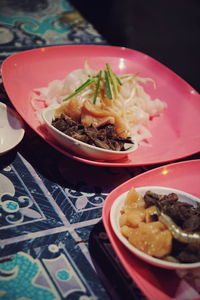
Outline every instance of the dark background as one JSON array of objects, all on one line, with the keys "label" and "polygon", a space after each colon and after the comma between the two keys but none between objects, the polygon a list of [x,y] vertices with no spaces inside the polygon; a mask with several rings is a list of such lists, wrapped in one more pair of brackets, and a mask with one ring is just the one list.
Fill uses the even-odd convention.
[{"label": "dark background", "polygon": [[102,0],[98,1],[92,0],[71,0],[72,5],[77,8],[84,17],[93,24],[93,25],[103,36],[110,45],[123,46],[138,50],[147,54],[163,63],[179,75],[200,92],[200,0],[119,0]]}]

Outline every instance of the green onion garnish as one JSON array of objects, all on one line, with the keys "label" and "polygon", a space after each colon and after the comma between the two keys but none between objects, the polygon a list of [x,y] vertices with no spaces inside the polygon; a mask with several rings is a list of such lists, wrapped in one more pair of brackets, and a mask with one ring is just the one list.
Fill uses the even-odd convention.
[{"label": "green onion garnish", "polygon": [[97,97],[100,85],[101,76],[102,72],[102,70],[100,70],[97,76],[97,80],[95,92],[93,99],[93,104],[97,103],[96,102]]},{"label": "green onion garnish", "polygon": [[67,97],[63,99],[63,101],[67,101],[68,100],[79,93],[88,86],[92,84],[96,79],[97,78],[93,77],[91,78],[90,78],[75,90],[75,92],[74,92]]},{"label": "green onion garnish", "polygon": [[115,100],[119,95],[119,85],[123,85],[122,84],[119,78],[112,70],[109,64],[107,62],[106,67],[107,68],[103,71],[104,73],[104,78],[102,78],[102,70],[99,71],[97,75],[93,76],[91,76],[71,94],[62,100],[66,101],[77,95],[87,87],[93,83],[95,83],[95,87],[93,99],[93,105],[94,103],[95,105],[98,94],[100,86],[101,81],[102,82],[102,86],[105,88],[107,96],[109,99],[113,99],[113,95]]},{"label": "green onion garnish", "polygon": [[116,78],[116,77],[111,69],[109,64],[106,64],[106,66],[108,74],[111,84],[112,84],[115,96],[115,98],[117,98],[119,94],[118,89],[118,82]]},{"label": "green onion garnish", "polygon": [[112,93],[111,89],[110,84],[108,73],[105,69],[104,73],[105,81],[105,86],[107,95],[109,99],[112,99]]},{"label": "green onion garnish", "polygon": [[114,73],[113,73],[115,77],[119,84],[120,85],[122,85],[122,83],[119,77]]}]

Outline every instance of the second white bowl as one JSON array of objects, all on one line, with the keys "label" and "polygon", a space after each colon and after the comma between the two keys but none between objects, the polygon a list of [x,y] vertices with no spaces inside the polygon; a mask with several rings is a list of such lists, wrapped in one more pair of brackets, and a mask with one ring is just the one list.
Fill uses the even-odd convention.
[{"label": "second white bowl", "polygon": [[[126,247],[135,255],[141,259],[153,265],[164,268],[169,269],[191,269],[195,268],[200,267],[200,262],[192,263],[180,263],[170,262],[157,258],[151,256],[139,250],[130,243],[122,234],[120,228],[119,221],[121,214],[121,210],[124,205],[125,200],[128,192],[123,193],[123,194],[116,198],[111,208],[110,215],[110,219],[113,230],[118,238],[123,244]],[[200,199],[192,195],[179,190],[166,187],[154,186],[146,186],[142,187],[135,188],[140,194],[144,195],[146,191],[151,191],[159,194],[163,194],[175,193],[178,195],[179,201],[186,202],[191,204],[195,206],[198,203],[200,203]]]}]

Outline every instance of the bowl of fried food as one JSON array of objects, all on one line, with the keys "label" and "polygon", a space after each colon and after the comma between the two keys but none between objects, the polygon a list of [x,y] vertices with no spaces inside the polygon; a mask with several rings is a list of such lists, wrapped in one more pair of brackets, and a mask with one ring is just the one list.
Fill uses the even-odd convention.
[{"label": "bowl of fried food", "polygon": [[183,191],[178,190],[166,187],[154,186],[145,186],[132,189],[117,197],[111,208],[110,215],[111,226],[116,235],[123,244],[126,247],[135,255],[141,259],[153,265],[168,269],[191,269],[200,267],[200,199]]}]

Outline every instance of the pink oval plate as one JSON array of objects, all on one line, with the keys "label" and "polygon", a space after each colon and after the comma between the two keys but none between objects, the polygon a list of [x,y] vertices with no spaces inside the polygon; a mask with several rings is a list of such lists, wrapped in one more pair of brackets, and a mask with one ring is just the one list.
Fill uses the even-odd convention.
[{"label": "pink oval plate", "polygon": [[[18,112],[33,130],[52,146],[67,156],[82,162],[102,166],[134,166],[156,164],[176,160],[193,154],[199,152],[200,148],[200,120],[199,116],[200,106],[200,95],[191,86],[169,69],[157,61],[147,55],[137,51],[120,47],[89,45],[71,45],[67,46],[57,46],[35,49],[22,52],[12,55],[5,60],[2,65],[2,76],[4,85],[7,93],[12,103]],[[61,80],[71,71],[78,68],[82,68],[86,59],[89,62],[92,68],[98,69],[104,67],[108,62],[116,73],[136,73],[144,77],[149,77],[156,81],[157,88],[155,90],[150,82],[146,86],[146,91],[154,98],[158,98],[167,103],[168,107],[162,115],[150,122],[150,129],[153,136],[150,140],[151,147],[141,146],[133,153],[126,158],[115,162],[109,161],[96,161],[81,157],[67,151],[50,139],[37,119],[30,100],[31,93],[35,88],[47,86],[50,81],[57,79]]]},{"label": "pink oval plate", "polygon": [[[134,187],[147,186],[160,186],[178,189],[191,194],[200,198],[200,159],[196,160],[192,160],[171,164],[148,171],[143,174],[137,176],[120,185],[109,194],[104,203],[102,217],[103,215],[103,222],[109,239],[114,249],[122,264],[130,276],[149,299],[156,300],[165,300],[176,299],[180,282],[180,278],[176,274],[175,270],[167,270],[153,266],[139,259],[126,248],[119,240],[112,229],[110,221],[110,212],[112,205],[117,197],[127,191]],[[177,298],[182,300],[183,298]]]}]

